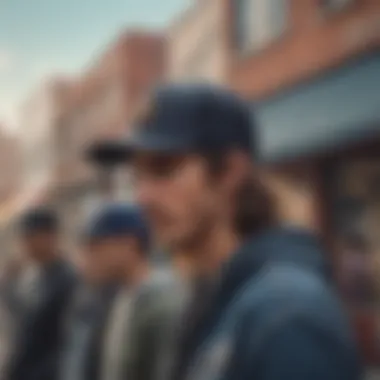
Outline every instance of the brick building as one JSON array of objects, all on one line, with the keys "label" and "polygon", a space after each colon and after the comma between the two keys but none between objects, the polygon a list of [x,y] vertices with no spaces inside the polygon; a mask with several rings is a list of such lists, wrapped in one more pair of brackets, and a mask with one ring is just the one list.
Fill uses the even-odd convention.
[{"label": "brick building", "polygon": [[[122,137],[128,132],[128,127],[144,94],[158,81],[163,78],[165,67],[165,40],[159,35],[153,32],[137,31],[127,31],[121,35],[108,48],[78,79],[72,88],[67,106],[61,112],[55,138],[59,162],[59,166],[56,173],[56,198],[66,216],[67,223],[77,233],[78,225],[88,210],[92,210],[99,201],[99,174],[84,160],[84,152],[86,147],[99,141]],[[123,199],[128,198],[127,190],[129,185],[120,182],[117,188],[122,190],[120,195]],[[126,176],[118,176],[118,173],[113,173],[117,177],[125,180]]]},{"label": "brick building", "polygon": [[57,163],[58,164],[55,146],[55,132],[57,127],[58,117],[60,111],[64,103],[64,98],[71,85],[71,82],[63,78],[54,77],[49,79],[31,93],[23,104],[20,111],[20,126],[18,134],[22,149],[23,166],[22,171],[24,192],[28,194],[29,198],[33,199],[37,202],[43,194],[48,192],[54,177]]},{"label": "brick building", "polygon": [[[341,0],[331,1],[309,0],[221,0],[228,21],[223,35],[228,44],[228,84],[252,103],[259,126],[258,136],[261,159],[272,168],[281,170],[276,183],[283,204],[282,217],[288,222],[321,230],[333,252],[332,261],[338,278],[351,279],[351,285],[344,287],[343,293],[352,307],[359,338],[368,360],[380,362],[378,338],[380,296],[375,279],[379,276],[380,246],[379,236],[380,224],[379,200],[380,188],[380,85],[380,2],[376,0]],[[343,269],[358,258],[368,279],[366,284],[355,283],[354,276]],[[345,291],[354,285],[355,292]]]},{"label": "brick building", "polygon": [[16,204],[15,199],[21,185],[22,179],[22,159],[20,142],[15,135],[11,135],[0,128],[0,213],[0,242],[2,249],[0,253],[0,262],[7,255],[9,239],[8,227],[14,214]]},{"label": "brick building", "polygon": [[[228,25],[229,49],[231,59],[230,82],[237,91],[253,99],[265,97],[311,78],[345,62],[350,58],[374,48],[379,42],[379,2],[375,0],[333,0],[329,1],[315,0],[274,0],[270,1],[254,0],[243,0],[237,1],[221,0],[227,2],[230,20]],[[251,4],[255,4],[259,11],[254,14],[255,9]],[[244,17],[249,19],[244,22]]]},{"label": "brick building", "polygon": [[8,251],[13,244],[13,224],[18,215],[26,209],[47,202],[51,199],[52,183],[57,162],[53,142],[53,136],[57,120],[57,113],[62,103],[64,94],[69,84],[65,78],[51,78],[29,94],[26,101],[21,106],[19,129],[14,136],[8,136],[2,133],[0,135],[1,174],[0,217],[0,237],[3,251]]},{"label": "brick building", "polygon": [[51,78],[31,93],[21,107],[19,127],[17,133],[11,136],[1,132],[0,140],[2,184],[4,185],[2,195],[7,196],[8,200],[7,215],[16,217],[17,211],[35,203],[47,189],[47,185],[52,176],[55,161],[54,150],[52,146],[52,135],[56,118],[56,111],[59,106],[59,97],[66,82],[61,78]]},{"label": "brick building", "polygon": [[16,136],[7,134],[3,129],[0,129],[0,200],[0,239],[3,249],[0,255],[0,260],[7,250],[7,233],[8,229],[7,228],[12,218],[16,206],[15,199],[21,185],[22,179],[22,162],[21,147],[19,141]]},{"label": "brick building", "polygon": [[16,192],[20,185],[21,181],[21,174],[22,164],[21,149],[19,141],[16,136],[8,134],[0,126],[0,174],[1,172],[0,181],[0,202],[7,201]]},{"label": "brick building", "polygon": [[222,38],[225,28],[226,15],[224,11],[223,3],[219,0],[215,0],[201,1],[197,0],[174,21],[168,30],[168,78],[172,81],[203,80],[221,84],[225,82],[227,73],[227,48],[226,39]]}]

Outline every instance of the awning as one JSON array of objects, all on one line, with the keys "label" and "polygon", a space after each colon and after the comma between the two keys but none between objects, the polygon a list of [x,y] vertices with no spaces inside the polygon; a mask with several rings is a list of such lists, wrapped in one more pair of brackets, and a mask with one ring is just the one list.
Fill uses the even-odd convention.
[{"label": "awning", "polygon": [[311,83],[305,84],[274,98],[262,102],[255,106],[255,115],[259,129],[259,148],[260,156],[263,161],[278,161],[317,155],[350,145],[374,137],[380,138],[380,51],[348,66],[335,71]]}]

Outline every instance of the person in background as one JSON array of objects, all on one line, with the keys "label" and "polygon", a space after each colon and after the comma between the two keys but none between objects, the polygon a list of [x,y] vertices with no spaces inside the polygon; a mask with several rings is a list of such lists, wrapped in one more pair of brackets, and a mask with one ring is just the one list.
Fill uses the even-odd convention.
[{"label": "person in background", "polygon": [[136,131],[125,144],[126,155],[134,170],[137,200],[144,210],[159,242],[169,252],[183,252],[191,256],[191,276],[193,280],[193,294],[183,318],[183,330],[178,339],[178,348],[172,373],[168,379],[179,380],[224,379],[255,380],[357,380],[361,378],[361,368],[347,318],[330,284],[326,269],[325,255],[316,236],[300,228],[277,226],[276,206],[269,185],[270,173],[264,173],[251,159],[257,157],[257,137],[252,113],[238,97],[225,90],[207,85],[185,85],[161,86],[148,100],[145,111],[137,121]]},{"label": "person in background", "polygon": [[108,256],[119,255],[124,262],[119,266],[124,285],[122,290],[117,296],[113,305],[106,330],[106,336],[101,363],[101,380],[114,380],[133,379],[140,380],[167,379],[168,364],[171,353],[171,347],[172,326],[178,315],[181,305],[181,284],[170,270],[166,268],[154,269],[150,261],[151,243],[150,231],[139,208],[134,205],[120,204],[113,204],[100,211],[94,222],[94,227],[89,237],[93,241],[97,241],[99,254]]},{"label": "person in background", "polygon": [[13,256],[12,256],[7,259],[2,267],[2,271],[0,274],[0,340],[1,344],[0,349],[0,378],[4,378],[4,371],[6,370],[10,355],[12,344],[14,340],[15,334],[19,326],[19,321],[24,312],[26,305],[26,301],[22,295],[20,290],[25,270],[22,260]]},{"label": "person in background", "polygon": [[21,314],[22,316],[25,306],[25,301],[24,303],[20,294],[20,287],[26,270],[26,266],[21,258],[10,257],[6,262],[2,269],[2,273],[0,275],[0,297],[3,303],[7,308],[12,317],[18,318]]},{"label": "person in background", "polygon": [[[150,252],[150,236],[148,227],[140,211],[136,206],[123,204],[112,204],[103,206],[93,217],[85,236],[86,241],[85,258],[82,268],[91,282],[99,284],[116,283],[121,286],[113,297],[107,297],[108,303],[102,306],[103,315],[100,319],[94,309],[87,315],[93,322],[96,339],[89,334],[87,343],[78,344],[78,333],[68,334],[75,338],[67,348],[67,354],[63,367],[66,380],[92,379],[113,380],[134,379],[138,380],[167,379],[168,357],[171,353],[169,344],[173,322],[181,300],[177,280],[170,271],[165,269],[154,270],[149,262]],[[89,321],[81,326],[89,329]],[[83,355],[83,348],[88,352]],[[79,359],[86,363],[79,364]]]},{"label": "person in background", "polygon": [[100,378],[100,366],[105,336],[105,331],[109,318],[110,311],[122,281],[122,272],[120,268],[123,264],[123,258],[119,255],[103,255],[98,240],[89,238],[93,225],[91,219],[83,241],[83,235],[79,245],[80,251],[76,261],[80,279],[73,295],[66,318],[65,327],[65,339],[60,361],[60,380],[95,380]]},{"label": "person in background", "polygon": [[21,219],[18,226],[22,245],[28,258],[33,261],[38,269],[38,274],[34,283],[34,288],[30,290],[29,297],[34,299],[24,313],[6,378],[10,380],[58,380],[58,364],[62,341],[64,315],[76,281],[76,277],[73,269],[66,261],[60,249],[60,224],[57,215],[51,210],[43,208],[37,208],[28,211]]}]

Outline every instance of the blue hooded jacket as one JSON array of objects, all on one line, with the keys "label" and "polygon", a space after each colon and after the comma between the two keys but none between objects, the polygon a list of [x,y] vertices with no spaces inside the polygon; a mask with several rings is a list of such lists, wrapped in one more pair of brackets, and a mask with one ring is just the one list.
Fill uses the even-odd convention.
[{"label": "blue hooded jacket", "polygon": [[283,228],[268,231],[247,241],[224,268],[217,291],[206,316],[196,332],[196,348],[189,362],[186,380],[352,380],[358,380],[362,378],[360,362],[347,318],[332,285],[330,272],[317,239],[307,232]]}]

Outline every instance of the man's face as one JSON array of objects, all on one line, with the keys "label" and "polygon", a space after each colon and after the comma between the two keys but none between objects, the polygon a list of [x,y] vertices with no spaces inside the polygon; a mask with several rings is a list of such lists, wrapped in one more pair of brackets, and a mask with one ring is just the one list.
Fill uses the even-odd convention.
[{"label": "man's face", "polygon": [[133,162],[137,198],[139,203],[144,209],[158,241],[165,247],[169,248],[173,251],[185,250],[194,245],[208,233],[217,220],[223,202],[220,198],[217,186],[211,183],[205,162],[200,156],[192,155],[181,156],[176,155],[149,154],[145,153],[136,156]]},{"label": "man's face", "polygon": [[26,234],[21,237],[21,243],[24,249],[24,251],[27,257],[33,260],[42,261],[49,258],[49,256],[55,254],[58,249],[58,237],[56,233],[44,231],[35,231]]},{"label": "man's face", "polygon": [[81,263],[81,267],[84,276],[89,282],[96,283],[104,283],[121,280],[126,270],[126,266],[129,265],[133,254],[130,249],[128,238],[109,237],[92,242],[84,247]]}]

